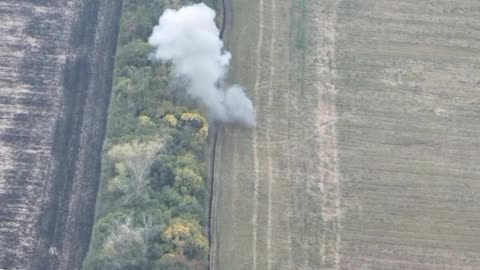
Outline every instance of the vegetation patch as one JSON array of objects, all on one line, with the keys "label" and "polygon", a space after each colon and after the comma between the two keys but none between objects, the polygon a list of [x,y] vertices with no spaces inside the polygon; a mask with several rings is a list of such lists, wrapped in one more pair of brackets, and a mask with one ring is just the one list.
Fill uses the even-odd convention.
[{"label": "vegetation patch", "polygon": [[208,124],[206,119],[184,95],[178,95],[183,92],[182,84],[175,79],[168,64],[150,63],[147,55],[154,50],[146,43],[153,27],[166,8],[176,8],[194,2],[186,0],[126,0],[124,4],[121,22],[107,132],[104,149],[101,187],[97,201],[96,220],[90,249],[83,266],[84,270],[110,269],[206,269],[208,251],[206,206],[207,186],[207,150]]}]

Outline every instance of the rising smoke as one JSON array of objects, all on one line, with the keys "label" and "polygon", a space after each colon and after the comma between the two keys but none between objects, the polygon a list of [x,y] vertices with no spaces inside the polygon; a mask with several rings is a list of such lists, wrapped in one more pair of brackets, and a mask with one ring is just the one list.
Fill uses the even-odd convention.
[{"label": "rising smoke", "polygon": [[167,9],[159,19],[159,24],[153,28],[153,32],[149,39],[149,44],[155,47],[155,51],[152,56],[155,60],[167,61],[173,63],[177,75],[188,78],[187,92],[190,96],[204,104],[207,108],[210,120],[226,123],[231,123],[251,126],[255,126],[255,112],[251,101],[246,95],[243,88],[238,85],[225,87],[225,79],[228,72],[231,57],[230,53],[224,50],[224,45],[219,36],[219,31],[214,21],[216,12],[202,3],[184,7],[177,10]]}]

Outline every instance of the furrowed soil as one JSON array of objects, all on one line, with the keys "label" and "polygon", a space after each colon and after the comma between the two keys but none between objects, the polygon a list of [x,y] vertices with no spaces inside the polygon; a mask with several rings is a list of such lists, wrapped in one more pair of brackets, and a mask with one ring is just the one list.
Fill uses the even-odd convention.
[{"label": "furrowed soil", "polygon": [[95,202],[100,176],[100,161],[111,89],[113,66],[121,7],[121,1],[77,0],[0,0],[1,34],[0,51],[0,269],[38,270],[79,269],[87,251],[93,225]]},{"label": "furrowed soil", "polygon": [[244,84],[254,101],[257,112],[257,127],[252,129],[224,126],[219,131],[215,161],[215,183],[213,203],[211,269],[444,269],[480,269],[480,258],[480,76],[480,1],[424,1],[348,0],[338,1],[284,0],[233,1],[231,24],[226,39],[233,54],[232,81]]}]

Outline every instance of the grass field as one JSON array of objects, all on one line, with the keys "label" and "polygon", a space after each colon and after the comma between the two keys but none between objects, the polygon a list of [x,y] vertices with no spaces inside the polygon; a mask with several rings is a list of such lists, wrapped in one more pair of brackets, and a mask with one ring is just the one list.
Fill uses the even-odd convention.
[{"label": "grass field", "polygon": [[339,3],[336,27],[337,108],[339,119],[337,124],[343,207],[346,213],[342,222],[342,269],[480,269],[480,109],[480,1],[395,1],[371,1],[343,1]]},{"label": "grass field", "polygon": [[228,39],[229,48],[233,53],[232,80],[244,84],[253,98],[258,114],[257,127],[253,130],[225,127],[221,130],[217,151],[213,261],[216,269],[480,269],[480,109],[480,1],[420,1],[354,0],[332,1],[292,0],[233,1],[233,17]]}]

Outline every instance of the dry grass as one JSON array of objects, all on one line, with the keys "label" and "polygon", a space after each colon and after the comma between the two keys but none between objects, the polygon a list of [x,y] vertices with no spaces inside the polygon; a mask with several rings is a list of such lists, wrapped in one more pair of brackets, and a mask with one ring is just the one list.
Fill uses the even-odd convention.
[{"label": "dry grass", "polygon": [[218,269],[480,269],[480,199],[479,195],[480,133],[479,89],[480,67],[479,48],[480,4],[476,1],[438,1],[434,2],[370,0],[317,1],[297,0],[249,0],[233,2],[234,17],[229,39],[230,48],[233,53],[233,80],[246,85],[254,99],[258,115],[257,129],[252,130],[224,127],[220,136],[216,173],[218,186],[216,191],[215,260]]}]

